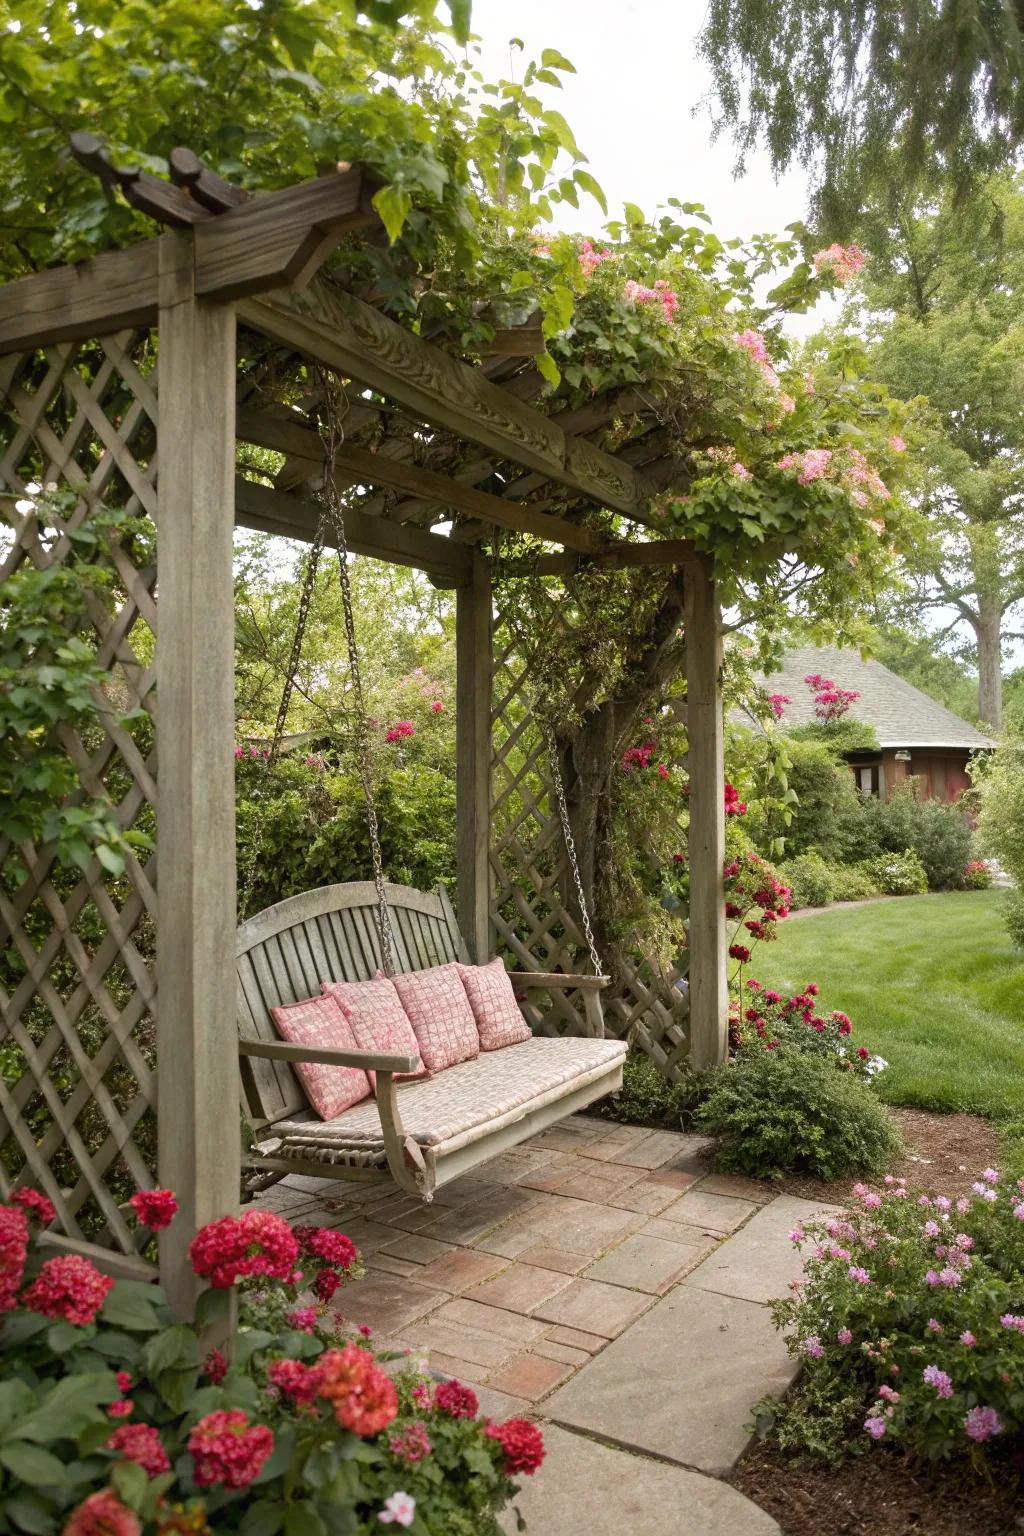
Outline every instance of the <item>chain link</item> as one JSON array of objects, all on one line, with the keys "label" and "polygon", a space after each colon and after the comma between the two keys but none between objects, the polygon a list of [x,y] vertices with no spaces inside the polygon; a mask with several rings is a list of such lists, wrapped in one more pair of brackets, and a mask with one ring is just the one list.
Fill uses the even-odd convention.
[{"label": "chain link", "polygon": [[337,407],[335,382],[324,373],[320,375],[326,407],[321,420],[320,432],[324,447],[324,476],[319,495],[322,510],[318,534],[321,549],[329,527],[336,546],[354,709],[357,765],[363,796],[370,843],[377,905],[377,922],[385,974],[394,975],[394,938],[387,901],[378,823],[372,784],[369,725],[363,695],[358,645],[355,630],[347,544],[342,505],[335,482],[335,457],[340,444],[340,413]]},{"label": "chain link", "polygon": [[588,947],[594,974],[599,976],[604,974],[593,933],[574,840],[569,818],[555,735],[551,726],[545,722],[542,728],[544,732],[551,775],[554,787],[563,837],[576,892],[584,934]]}]

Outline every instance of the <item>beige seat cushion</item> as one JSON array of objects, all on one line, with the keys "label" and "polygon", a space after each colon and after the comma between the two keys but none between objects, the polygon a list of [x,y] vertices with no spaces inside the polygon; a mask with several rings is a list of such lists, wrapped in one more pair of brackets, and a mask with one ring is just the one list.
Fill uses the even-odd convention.
[{"label": "beige seat cushion", "polygon": [[[450,1149],[449,1143],[466,1144],[616,1069],[628,1051],[625,1040],[535,1037],[523,1043],[487,1053],[452,1067],[424,1082],[409,1083],[397,1088],[398,1107],[405,1133],[424,1147]],[[301,1116],[274,1124],[272,1134],[291,1146],[371,1148],[384,1145],[375,1100],[367,1100],[327,1122]]]}]

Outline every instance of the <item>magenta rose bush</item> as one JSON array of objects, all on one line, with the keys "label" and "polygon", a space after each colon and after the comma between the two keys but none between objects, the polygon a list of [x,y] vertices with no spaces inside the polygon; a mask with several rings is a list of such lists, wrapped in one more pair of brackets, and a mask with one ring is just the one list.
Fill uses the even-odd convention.
[{"label": "magenta rose bush", "polygon": [[802,1377],[783,1404],[767,1400],[757,1409],[760,1432],[825,1455],[896,1445],[931,1460],[965,1455],[980,1464],[1024,1434],[1024,1180],[1014,1183],[990,1168],[975,1182],[969,1197],[915,1196],[901,1179],[886,1178],[883,1192],[856,1185],[853,1211],[795,1229],[790,1237],[805,1258],[805,1280],[773,1308],[777,1324],[787,1330],[788,1347],[803,1363]]},{"label": "magenta rose bush", "polygon": [[[358,1252],[348,1236],[325,1227],[296,1226],[257,1205],[206,1225],[189,1246],[192,1266],[209,1287],[200,1298],[197,1326],[175,1322],[157,1285],[111,1279],[78,1254],[41,1259],[36,1238],[54,1218],[52,1203],[34,1190],[18,1190],[0,1214],[0,1529],[35,1536],[153,1536],[239,1532],[246,1536],[366,1536],[392,1524],[420,1536],[498,1536],[497,1514],[515,1493],[515,1477],[537,1471],[545,1451],[537,1426],[515,1417],[500,1425],[481,1418],[474,1391],[457,1381],[434,1382],[406,1358],[375,1348],[368,1330],[348,1326],[332,1304],[340,1288],[361,1273]],[[140,1224],[157,1231],[173,1221],[178,1205],[170,1190],[140,1192],[130,1203]],[[202,1344],[200,1330],[217,1328],[229,1290],[238,1294],[239,1326],[220,1348]]]}]

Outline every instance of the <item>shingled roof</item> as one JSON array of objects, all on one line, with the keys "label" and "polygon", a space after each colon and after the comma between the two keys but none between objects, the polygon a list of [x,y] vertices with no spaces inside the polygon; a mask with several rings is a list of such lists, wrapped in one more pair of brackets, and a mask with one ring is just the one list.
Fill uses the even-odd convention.
[{"label": "shingled roof", "polygon": [[761,680],[768,692],[786,694],[792,701],[784,707],[783,723],[800,726],[815,719],[812,693],[803,678],[818,672],[840,687],[860,693],[848,716],[875,727],[882,748],[918,748],[931,747],[977,749],[996,745],[989,737],[874,659],[863,660],[857,651],[832,647],[805,646],[787,653],[780,670]]}]

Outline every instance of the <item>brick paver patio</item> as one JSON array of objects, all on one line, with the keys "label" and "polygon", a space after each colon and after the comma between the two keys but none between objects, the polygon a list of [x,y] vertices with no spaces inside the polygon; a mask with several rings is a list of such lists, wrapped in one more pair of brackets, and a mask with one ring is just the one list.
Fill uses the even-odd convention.
[{"label": "brick paver patio", "polygon": [[[571,1480],[559,1467],[585,1434],[620,1447],[594,1463],[637,1462],[642,1477],[655,1464],[625,1455],[626,1449],[678,1462],[679,1477],[726,1472],[745,1448],[747,1410],[765,1391],[783,1391],[794,1371],[763,1304],[800,1271],[785,1232],[818,1209],[807,1202],[777,1197],[754,1181],[707,1173],[704,1138],[624,1126],[576,1115],[439,1191],[430,1206],[384,1188],[295,1176],[270,1189],[261,1201],[293,1220],[340,1227],[359,1245],[366,1276],[337,1296],[347,1321],[371,1326],[379,1343],[412,1352],[434,1373],[454,1376],[474,1386],[484,1412],[496,1418],[525,1413],[560,1424],[557,1447],[528,1498],[531,1536],[570,1532],[564,1516],[544,1518]],[[705,1511],[699,1525],[678,1524],[678,1532],[771,1532],[775,1525],[732,1491],[716,1484],[712,1500],[720,1528]],[[636,1467],[614,1471],[607,1529],[622,1531],[622,1500],[635,1496]]]}]

